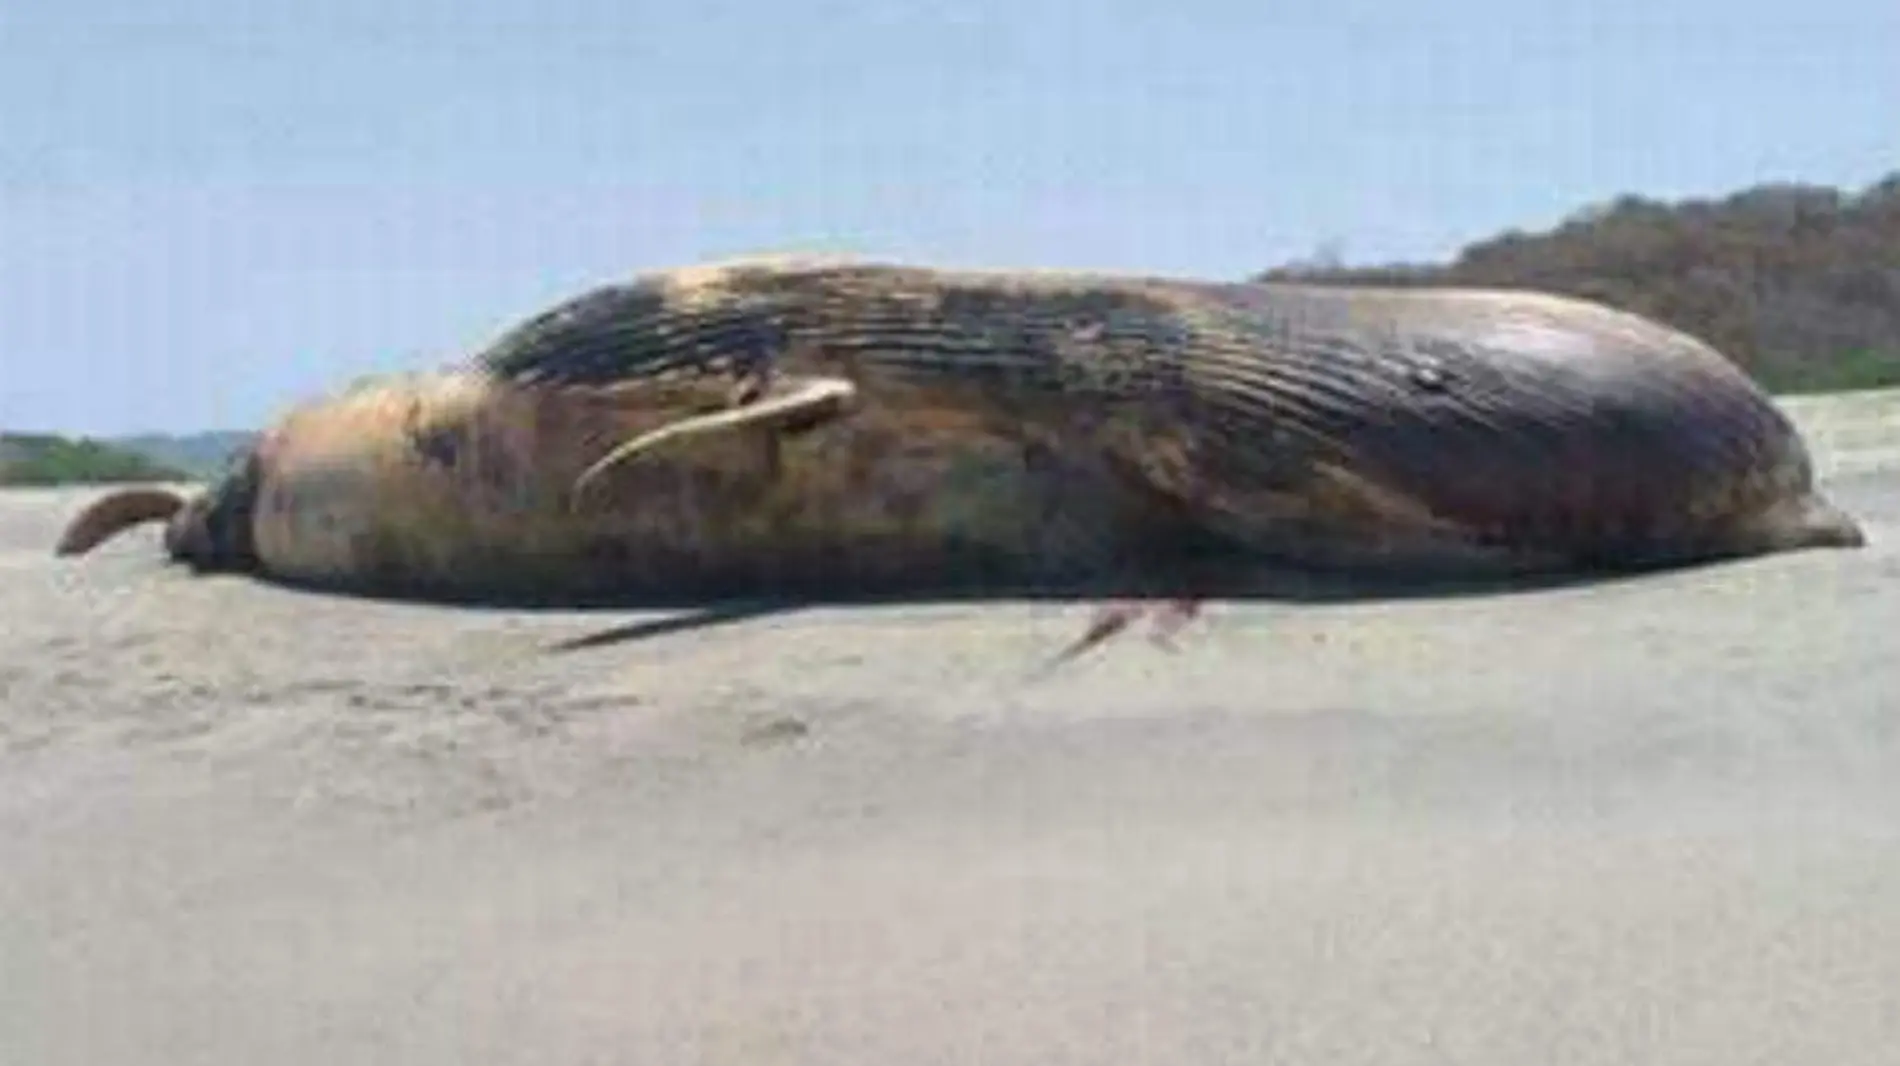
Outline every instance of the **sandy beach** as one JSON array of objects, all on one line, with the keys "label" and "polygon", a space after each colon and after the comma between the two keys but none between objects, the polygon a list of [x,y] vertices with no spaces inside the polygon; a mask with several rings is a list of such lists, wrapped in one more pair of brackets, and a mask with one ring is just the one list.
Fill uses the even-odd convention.
[{"label": "sandy beach", "polygon": [[1395,602],[1215,603],[1170,654],[1134,635],[1044,676],[1035,668],[1086,624],[1087,604],[977,603],[816,609],[752,615],[454,610],[326,597],[164,567],[150,528],[76,562],[51,557],[57,529],[92,492],[0,492],[0,1062],[30,1066],[401,1063],[1222,1064],[1892,1064],[1900,1050],[1900,395],[1791,401],[1836,500],[1867,524],[1867,548],[1786,555],[1594,585]]}]

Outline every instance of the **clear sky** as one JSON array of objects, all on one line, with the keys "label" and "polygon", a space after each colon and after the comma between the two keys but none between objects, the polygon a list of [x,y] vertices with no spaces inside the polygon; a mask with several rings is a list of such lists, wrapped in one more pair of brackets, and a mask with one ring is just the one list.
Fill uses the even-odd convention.
[{"label": "clear sky", "polygon": [[958,0],[954,3],[643,0],[8,0],[0,3],[0,427],[96,433],[254,426],[290,402],[365,373],[455,360],[518,319],[590,285],[647,269],[754,251],[818,249],[947,265],[1067,266],[1236,278],[1335,243],[1350,261],[1437,257],[1508,226],[1540,228],[1625,190],[1666,197],[1717,194],[1769,179],[1860,187],[1900,168],[1900,4],[1892,0],[1570,0],[1231,0]]}]

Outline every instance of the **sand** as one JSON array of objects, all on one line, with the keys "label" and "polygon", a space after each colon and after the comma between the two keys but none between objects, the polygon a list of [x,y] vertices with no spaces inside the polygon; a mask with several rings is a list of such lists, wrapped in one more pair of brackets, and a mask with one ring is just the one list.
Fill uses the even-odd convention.
[{"label": "sand", "polygon": [[458,611],[320,597],[233,578],[195,579],[157,563],[156,534],[134,536],[80,562],[53,560],[47,546],[86,492],[0,493],[0,1062],[30,1064],[866,1063],[1761,1064],[1895,1062],[1900,1031],[1900,396],[1790,403],[1815,443],[1834,496],[1869,524],[1869,548],[1783,556],[1592,586],[1397,602],[1215,604],[1172,655],[1134,636],[1044,677],[1034,667],[1085,624],[1087,605],[1018,603],[844,608],[708,619],[670,613]]}]

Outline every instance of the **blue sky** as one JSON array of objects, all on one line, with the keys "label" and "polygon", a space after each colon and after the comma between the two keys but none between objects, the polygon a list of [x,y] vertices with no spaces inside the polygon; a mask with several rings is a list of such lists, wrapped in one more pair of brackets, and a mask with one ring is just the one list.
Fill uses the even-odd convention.
[{"label": "blue sky", "polygon": [[436,0],[14,0],[0,5],[0,427],[98,433],[256,425],[289,403],[362,374],[453,361],[519,318],[595,283],[649,269],[753,251],[820,249],[948,265],[1039,265],[1235,278],[1334,243],[1351,261],[1442,256],[1507,226],[1540,227],[1625,190],[1666,197],[1722,193],[1764,180],[1796,180],[1859,187],[1900,167],[1900,7],[1891,0],[1687,0],[1605,5],[1516,0],[1266,2],[982,0],[936,3],[537,0],[534,4]]}]

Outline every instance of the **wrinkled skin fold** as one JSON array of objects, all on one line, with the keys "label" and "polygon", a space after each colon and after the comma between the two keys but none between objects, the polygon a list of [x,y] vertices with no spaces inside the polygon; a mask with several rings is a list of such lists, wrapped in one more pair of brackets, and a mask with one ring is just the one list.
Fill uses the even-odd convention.
[{"label": "wrinkled skin fold", "polygon": [[1679,332],[1593,304],[1532,293],[1321,288],[1045,273],[955,272],[883,265],[738,262],[655,274],[584,294],[516,326],[461,369],[378,381],[297,407],[275,423],[231,476],[202,497],[108,496],[76,519],[60,550],[82,552],[140,521],[167,521],[167,550],[190,565],[383,594],[563,602],[608,597],[855,593],[937,586],[1005,586],[1131,575],[1208,580],[1208,561],[1402,572],[1513,573],[1671,564],[1864,541],[1858,525],[1818,495],[1804,443],[1768,397],[1718,353]]}]

